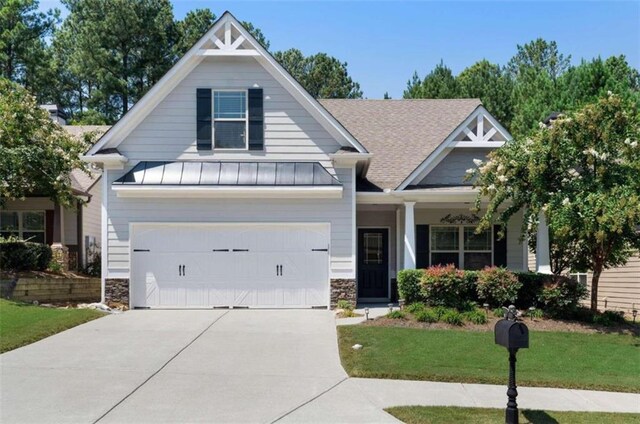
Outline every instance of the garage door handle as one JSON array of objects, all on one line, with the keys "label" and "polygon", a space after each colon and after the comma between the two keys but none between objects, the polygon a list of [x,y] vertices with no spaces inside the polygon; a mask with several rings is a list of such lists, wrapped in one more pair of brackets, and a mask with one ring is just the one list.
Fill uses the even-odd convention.
[{"label": "garage door handle", "polygon": [[322,249],[311,249],[312,251],[317,252],[328,252],[328,249],[326,248]]},{"label": "garage door handle", "polygon": [[279,270],[279,265],[276,265],[276,275],[278,276],[280,275]]},{"label": "garage door handle", "polygon": [[182,275],[185,276],[186,276],[186,271],[185,273],[186,265],[182,265]]},{"label": "garage door handle", "polygon": [[247,252],[250,250],[248,249],[232,249],[233,252]]},{"label": "garage door handle", "polygon": [[283,267],[284,266],[280,265],[280,276],[284,275],[283,274]]},{"label": "garage door handle", "polygon": [[182,276],[182,266],[180,265],[178,266],[179,270],[179,276]]},{"label": "garage door handle", "polygon": [[150,250],[148,249],[133,249],[134,252],[150,252]]},{"label": "garage door handle", "polygon": [[216,252],[229,252],[229,249],[214,249],[211,251]]}]

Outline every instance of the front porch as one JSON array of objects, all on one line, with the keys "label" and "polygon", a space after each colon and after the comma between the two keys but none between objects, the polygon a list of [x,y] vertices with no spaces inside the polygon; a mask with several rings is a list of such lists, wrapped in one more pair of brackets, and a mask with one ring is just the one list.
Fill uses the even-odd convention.
[{"label": "front porch", "polygon": [[526,243],[520,242],[520,230],[522,222],[522,214],[517,214],[508,224],[503,238],[499,237],[500,226],[495,226],[482,234],[474,234],[481,215],[471,212],[472,200],[452,202],[422,201],[415,200],[388,204],[358,204],[356,216],[357,236],[357,288],[358,302],[386,302],[394,300],[395,282],[398,272],[403,269],[424,268],[439,264],[444,265],[452,263],[460,269],[481,269],[487,266],[503,266],[515,271],[528,271],[528,251]]}]

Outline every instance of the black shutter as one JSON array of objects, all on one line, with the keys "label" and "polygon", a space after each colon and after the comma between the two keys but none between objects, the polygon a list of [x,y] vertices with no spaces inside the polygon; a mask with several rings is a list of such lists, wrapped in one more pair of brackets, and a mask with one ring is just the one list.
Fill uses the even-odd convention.
[{"label": "black shutter", "polygon": [[416,268],[418,269],[429,268],[429,225],[416,225]]},{"label": "black shutter", "polygon": [[212,150],[212,94],[211,89],[197,89],[197,127],[196,131],[197,137],[197,150]]},{"label": "black shutter", "polygon": [[501,229],[501,225],[493,225],[494,247],[493,245],[494,253],[494,265],[500,267],[507,267],[507,231],[504,227],[504,235],[500,240],[498,234]]},{"label": "black shutter", "polygon": [[249,150],[264,150],[264,121],[263,98],[263,89],[259,88],[253,88],[248,90],[248,106],[249,112],[248,116],[249,120],[248,124],[249,126],[249,136],[248,138]]},{"label": "black shutter", "polygon": [[46,210],[45,213],[45,243],[51,245],[53,242],[54,215],[54,210]]}]

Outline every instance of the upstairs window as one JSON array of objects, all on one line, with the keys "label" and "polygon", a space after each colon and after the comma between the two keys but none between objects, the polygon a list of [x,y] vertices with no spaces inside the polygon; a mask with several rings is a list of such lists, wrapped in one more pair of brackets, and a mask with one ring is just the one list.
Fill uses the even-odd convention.
[{"label": "upstairs window", "polygon": [[247,149],[248,122],[247,117],[247,91],[213,91],[213,118],[214,148],[219,149]]}]

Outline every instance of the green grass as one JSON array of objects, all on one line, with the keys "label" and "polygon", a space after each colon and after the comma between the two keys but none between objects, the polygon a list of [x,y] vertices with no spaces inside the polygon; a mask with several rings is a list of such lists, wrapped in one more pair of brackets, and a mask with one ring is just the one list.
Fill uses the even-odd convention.
[{"label": "green grass", "polygon": [[[493,332],[477,332],[457,330],[430,330],[407,328],[365,326],[338,326],[339,343],[342,364],[350,376],[357,377],[463,382],[473,383],[506,384],[508,375],[508,355],[505,348],[495,345]],[[523,386],[557,387],[632,392],[640,392],[640,339],[629,335],[609,334],[593,334],[558,332],[531,332],[530,337],[530,348],[518,351],[517,383]],[[363,345],[363,349],[355,351],[350,347],[357,343]]]},{"label": "green grass", "polygon": [[[501,424],[505,422],[505,413],[503,409],[474,408],[408,406],[406,407],[396,407],[385,409],[391,415],[408,424],[428,424],[432,423],[453,424],[467,423],[482,424]],[[605,423],[609,424],[640,423],[640,414],[607,413],[593,412],[560,412],[554,411],[520,410],[519,419],[520,424],[545,424],[570,423],[593,424]]]},{"label": "green grass", "polygon": [[31,343],[86,322],[104,316],[104,313],[95,310],[85,309],[64,309],[48,308],[0,299],[0,353],[6,352]]}]

